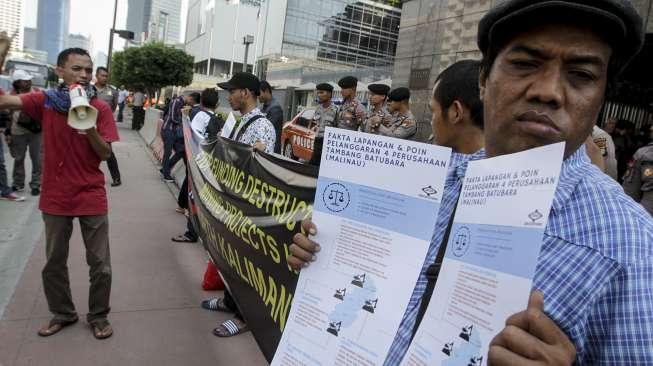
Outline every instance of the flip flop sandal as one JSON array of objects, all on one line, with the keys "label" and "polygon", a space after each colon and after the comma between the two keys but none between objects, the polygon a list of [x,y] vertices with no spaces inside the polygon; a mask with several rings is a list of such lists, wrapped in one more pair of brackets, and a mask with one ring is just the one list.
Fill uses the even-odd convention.
[{"label": "flip flop sandal", "polygon": [[244,325],[241,329],[233,320],[227,320],[218,326],[217,328],[213,329],[213,334],[218,337],[231,337],[249,331],[248,325]]},{"label": "flip flop sandal", "polygon": [[176,237],[170,239],[174,242],[191,243],[197,242],[193,240],[192,240],[185,235],[183,234]]},{"label": "flip flop sandal", "polygon": [[110,324],[107,320],[102,320],[104,321],[99,321],[92,324],[91,325],[91,329],[95,338],[98,339],[105,339],[111,337],[113,333],[113,330]]},{"label": "flip flop sandal", "polygon": [[79,318],[74,318],[76,319],[65,321],[67,320],[58,320],[52,319],[48,324],[47,328],[43,328],[39,329],[38,334],[39,336],[46,337],[56,334],[64,328],[77,322]]},{"label": "flip flop sandal", "polygon": [[211,299],[202,301],[201,306],[203,308],[212,311],[218,311],[222,312],[233,313],[233,311],[226,306],[223,298],[213,298]]}]

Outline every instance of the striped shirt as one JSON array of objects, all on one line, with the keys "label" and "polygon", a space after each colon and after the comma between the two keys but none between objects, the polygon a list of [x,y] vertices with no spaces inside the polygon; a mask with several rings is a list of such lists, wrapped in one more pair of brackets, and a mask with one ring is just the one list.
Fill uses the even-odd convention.
[{"label": "striped shirt", "polygon": [[[535,275],[533,287],[543,292],[545,297],[544,310],[568,336],[577,348],[576,364],[633,365],[653,364],[653,219],[637,204],[626,196],[619,185],[592,165],[583,146],[563,162],[559,183],[555,195]],[[406,352],[417,311],[409,306],[386,361],[386,365],[397,365]],[[444,232],[439,234],[440,217],[449,215],[454,209],[443,204],[439,216],[430,253],[436,253]],[[451,187],[451,193],[454,201],[460,189],[460,183]]]}]

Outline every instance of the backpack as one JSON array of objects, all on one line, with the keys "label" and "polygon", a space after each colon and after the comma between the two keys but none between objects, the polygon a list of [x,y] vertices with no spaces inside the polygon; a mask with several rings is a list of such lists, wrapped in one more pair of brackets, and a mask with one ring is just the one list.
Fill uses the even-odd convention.
[{"label": "backpack", "polygon": [[213,140],[217,138],[221,131],[224,126],[225,122],[223,118],[219,115],[217,113],[213,113],[210,118],[205,133],[207,140]]}]

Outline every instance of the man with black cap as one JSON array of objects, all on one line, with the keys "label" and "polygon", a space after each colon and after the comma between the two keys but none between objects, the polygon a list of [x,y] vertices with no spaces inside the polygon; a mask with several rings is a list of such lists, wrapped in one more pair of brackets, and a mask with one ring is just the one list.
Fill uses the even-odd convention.
[{"label": "man with black cap", "polygon": [[[643,46],[642,20],[630,2],[622,0],[562,0],[556,1],[510,0],[486,13],[479,25],[478,43],[483,56],[480,91],[484,106],[485,146],[489,158],[562,141],[566,142],[564,159],[535,275],[528,309],[508,318],[504,329],[491,342],[487,362],[492,365],[653,364],[653,270],[653,220],[643,209],[629,198],[615,182],[591,164],[583,143],[590,134],[600,111],[608,81],[620,72]],[[394,365],[401,361],[413,335],[419,306],[407,309],[385,364]],[[320,246],[304,236],[297,235],[288,262],[295,265],[310,260]],[[304,222],[304,229],[313,234],[318,230],[311,222]],[[433,242],[439,244],[443,237],[434,237]]]},{"label": "man with black cap", "polygon": [[337,115],[338,109],[332,102],[332,98],[333,86],[328,83],[321,83],[316,86],[317,99],[319,103],[315,110],[313,120],[315,124],[313,128],[316,133],[315,138],[312,157],[309,163],[313,165],[319,165],[322,151],[325,127],[335,127],[335,122]]},{"label": "man with black cap", "polygon": [[[237,72],[228,82],[218,83],[219,87],[229,91],[229,103],[232,109],[241,112],[241,119],[227,132],[230,139],[253,146],[257,150],[273,153],[276,139],[275,129],[273,125],[257,107],[257,97],[260,92],[260,80],[251,73],[243,72]],[[229,290],[226,289],[223,298],[213,298],[202,302],[202,307],[210,310],[226,312],[233,312],[235,315],[233,319],[226,320],[213,329],[213,335],[220,337],[231,337],[248,331],[249,329]]]},{"label": "man with black cap", "polygon": [[409,139],[416,134],[417,124],[413,115],[409,108],[410,92],[408,88],[400,87],[391,91],[388,97],[388,110],[392,115],[392,119],[378,126],[378,134],[380,135],[404,139]]},{"label": "man with black cap", "polygon": [[383,124],[389,125],[392,120],[392,116],[388,111],[386,104],[387,97],[390,90],[390,87],[384,84],[370,84],[368,87],[370,104],[372,109],[365,122],[363,127],[363,131],[368,133],[377,134],[379,126]]},{"label": "man with black cap", "polygon": [[237,72],[228,82],[218,83],[219,87],[229,91],[228,101],[232,109],[240,112],[241,116],[240,121],[236,123],[230,131],[225,131],[231,139],[250,145],[259,150],[269,153],[273,153],[275,148],[276,134],[274,126],[257,107],[257,97],[260,92],[260,80],[254,75],[247,72]]},{"label": "man with black cap", "polygon": [[347,76],[342,78],[338,81],[343,99],[343,101],[338,111],[336,127],[349,130],[358,131],[366,118],[366,114],[365,109],[360,101],[356,97],[356,89],[358,80],[352,76]]}]

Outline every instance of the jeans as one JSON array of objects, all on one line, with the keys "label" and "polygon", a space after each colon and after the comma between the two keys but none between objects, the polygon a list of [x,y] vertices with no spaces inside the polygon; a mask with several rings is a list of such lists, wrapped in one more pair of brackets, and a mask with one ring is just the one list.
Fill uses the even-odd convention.
[{"label": "jeans", "polygon": [[29,185],[31,189],[40,189],[41,181],[41,165],[42,133],[27,133],[20,135],[12,135],[12,139],[11,150],[15,158],[13,170],[13,186],[20,188],[24,188],[25,184],[25,159],[29,148],[29,154],[32,165],[32,170],[31,179]]},{"label": "jeans", "polygon": [[121,103],[119,103],[118,106],[117,122],[123,122],[123,113],[125,105],[125,103],[123,102]]},{"label": "jeans", "polygon": [[5,167],[4,152],[3,146],[4,144],[3,139],[0,134],[0,195],[4,196],[12,193],[12,189],[7,183],[7,172]]},{"label": "jeans", "polygon": [[111,177],[114,182],[120,182],[121,178],[117,160],[113,151],[112,150],[111,155],[107,161],[107,165],[110,172]]},{"label": "jeans", "polygon": [[161,134],[164,144],[164,151],[162,161],[162,173],[165,179],[166,178],[171,176],[171,172],[175,165],[178,161],[185,158],[185,156],[183,140],[178,139],[174,131],[170,129],[163,129]]}]

